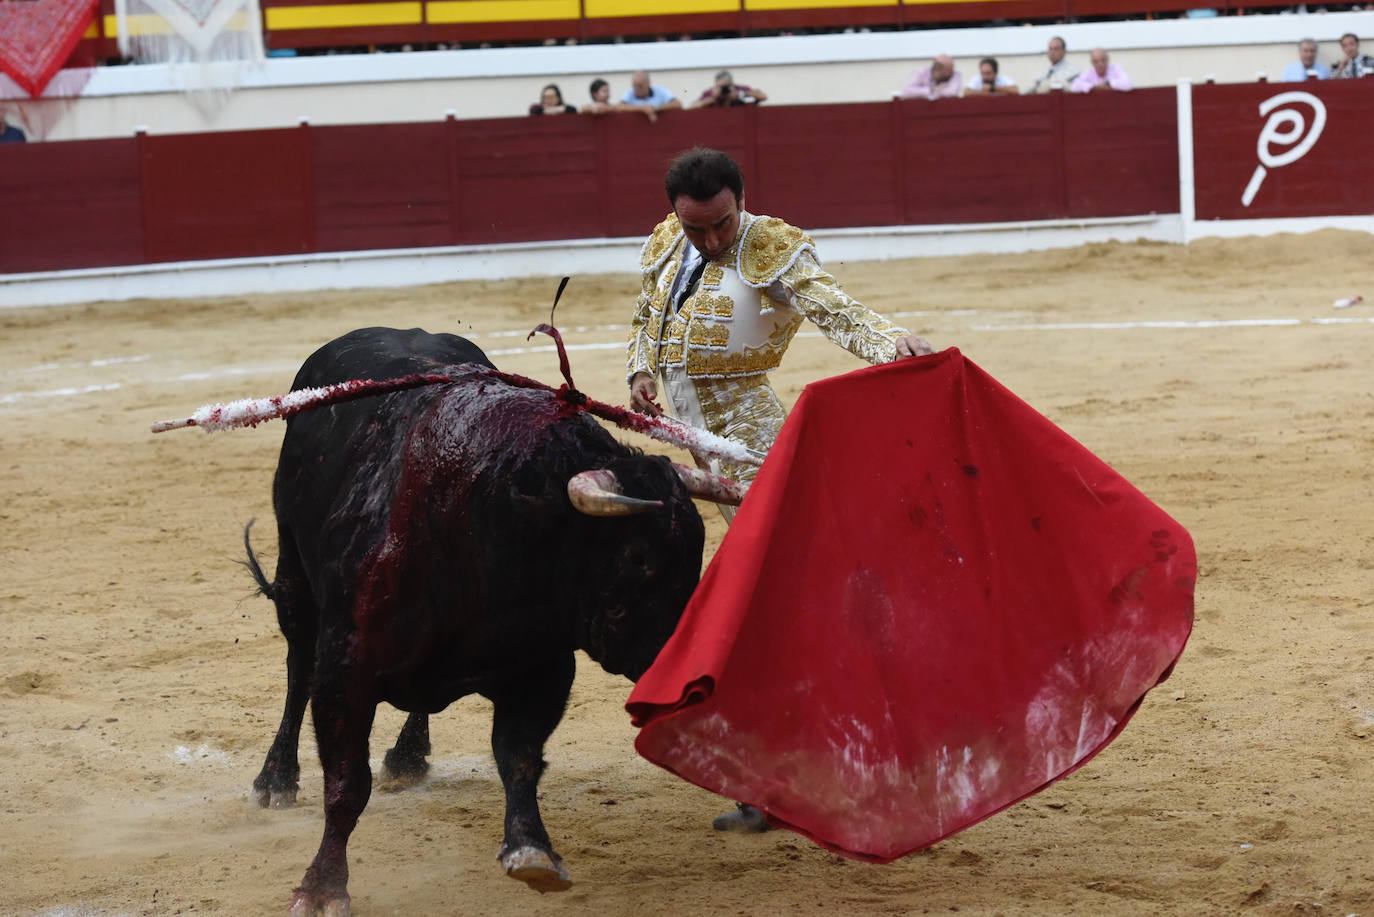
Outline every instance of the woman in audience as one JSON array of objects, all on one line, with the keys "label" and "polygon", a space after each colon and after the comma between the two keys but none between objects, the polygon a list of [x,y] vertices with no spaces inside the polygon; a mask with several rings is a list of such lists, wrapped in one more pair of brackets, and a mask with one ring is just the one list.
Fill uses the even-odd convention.
[{"label": "woman in audience", "polygon": [[609,102],[610,94],[610,87],[606,80],[597,77],[590,85],[589,92],[592,101],[583,107],[583,113],[597,115],[608,113],[614,110],[614,105]]},{"label": "woman in audience", "polygon": [[564,103],[559,87],[555,84],[548,84],[541,90],[541,102],[531,105],[529,111],[530,115],[544,115],[577,113],[576,107]]}]

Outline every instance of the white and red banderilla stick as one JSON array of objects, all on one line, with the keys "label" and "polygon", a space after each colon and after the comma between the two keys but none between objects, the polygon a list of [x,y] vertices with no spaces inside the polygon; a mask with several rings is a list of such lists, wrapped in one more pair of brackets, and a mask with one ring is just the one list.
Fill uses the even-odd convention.
[{"label": "white and red banderilla stick", "polygon": [[[185,419],[160,421],[152,425],[151,432],[158,433],[181,428],[198,427],[209,433],[233,428],[252,427],[269,420],[286,418],[300,412],[349,400],[429,385],[450,383],[458,380],[453,375],[413,374],[389,380],[351,380],[323,387],[297,390],[284,395],[205,405]],[[687,450],[694,455],[753,465],[761,465],[764,455],[726,438],[663,416],[650,416],[594,400],[566,384],[558,389],[526,377],[501,372],[472,363],[471,370],[493,376],[514,385],[551,391],[562,401],[576,410],[584,410],[624,428]]]}]

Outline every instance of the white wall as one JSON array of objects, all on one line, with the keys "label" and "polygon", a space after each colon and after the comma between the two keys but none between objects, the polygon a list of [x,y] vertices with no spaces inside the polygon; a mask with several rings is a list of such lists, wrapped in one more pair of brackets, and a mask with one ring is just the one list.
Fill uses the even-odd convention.
[{"label": "white wall", "polygon": [[295,126],[303,116],[315,124],[437,121],[450,108],[462,119],[522,115],[546,82],[557,82],[571,103],[580,104],[593,77],[608,78],[616,94],[628,87],[630,72],[643,67],[680,96],[693,97],[710,84],[716,69],[730,67],[739,83],[759,86],[769,93],[769,104],[883,101],[934,54],[951,53],[961,73],[973,73],[981,56],[997,56],[1003,73],[1026,85],[1046,66],[1044,50],[1052,34],[1065,37],[1072,62],[1085,68],[1091,47],[1105,46],[1141,87],[1171,85],[1180,77],[1245,83],[1264,70],[1274,80],[1296,56],[1296,42],[1304,36],[1318,39],[1322,63],[1336,59],[1339,34],[1355,31],[1374,45],[1374,12],[1282,15],[766,38],[270,59],[262,69],[248,73],[243,86],[210,118],[172,87],[170,72],[163,66],[99,67],[79,98],[36,103],[51,106],[69,106],[49,135],[51,140],[127,136],[140,125],[157,134]]}]

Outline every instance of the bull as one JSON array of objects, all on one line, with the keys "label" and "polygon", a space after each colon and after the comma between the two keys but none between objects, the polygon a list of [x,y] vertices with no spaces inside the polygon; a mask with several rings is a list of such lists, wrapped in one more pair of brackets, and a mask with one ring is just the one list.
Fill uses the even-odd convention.
[{"label": "bull", "polygon": [[546,741],[562,717],[574,678],[575,650],[582,649],[608,672],[638,679],[667,641],[698,581],[705,534],[692,494],[733,503],[698,472],[624,446],[551,390],[512,385],[473,343],[453,335],[370,327],[337,338],[308,357],[294,380],[293,391],[360,378],[394,378],[417,373],[444,375],[452,381],[350,401],[298,414],[289,419],[272,490],[280,550],[274,579],[268,582],[245,534],[249,570],[275,606],[287,647],[287,693],[281,724],[253,788],[261,805],[292,805],[298,785],[297,745],[308,700],[324,774],[325,827],[319,850],[293,895],[292,914],[348,914],[346,843],[372,792],[368,739],[380,701],[411,713],[384,761],[386,770],[404,778],[423,774],[430,749],[427,717],[467,694],[479,693],[493,702],[492,748],[505,794],[504,836],[498,856],[506,872],[540,891],[562,890],[572,884],[543,824],[536,796]]}]

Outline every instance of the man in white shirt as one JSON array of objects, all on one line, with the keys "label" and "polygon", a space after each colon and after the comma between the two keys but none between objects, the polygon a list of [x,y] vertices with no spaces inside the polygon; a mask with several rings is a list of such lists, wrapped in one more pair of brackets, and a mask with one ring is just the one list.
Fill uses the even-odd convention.
[{"label": "man in white shirt", "polygon": [[1066,44],[1062,37],[1054,36],[1049,43],[1047,53],[1050,64],[1050,68],[1031,85],[1030,93],[1046,93],[1055,88],[1066,89],[1078,75],[1078,71],[1065,60]]}]

